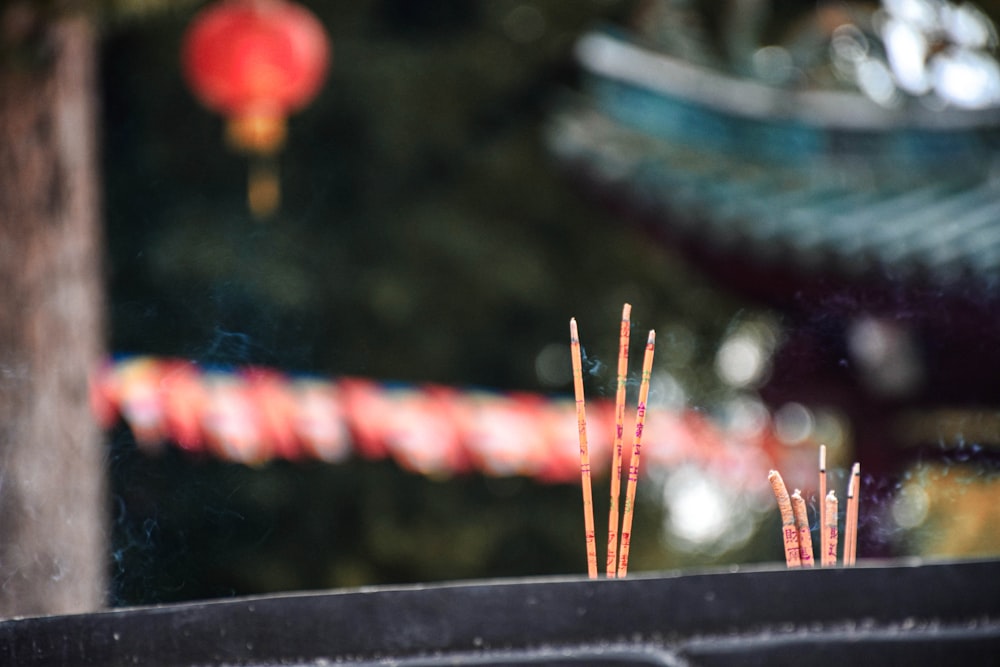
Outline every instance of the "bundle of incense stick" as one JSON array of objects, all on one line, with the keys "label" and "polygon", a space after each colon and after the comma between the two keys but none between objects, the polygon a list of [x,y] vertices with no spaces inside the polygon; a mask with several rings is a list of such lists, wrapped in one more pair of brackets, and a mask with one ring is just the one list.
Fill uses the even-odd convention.
[{"label": "bundle of incense stick", "polygon": [[[619,502],[621,490],[622,452],[630,328],[631,305],[624,304],[620,329],[617,384],[615,412],[617,417],[612,448],[611,489],[609,508],[608,549],[605,572],[609,578],[625,576],[627,572],[631,538],[631,531],[641,453],[641,448],[655,344],[655,331],[649,331],[644,356],[632,447],[628,470],[626,497],[622,521],[621,544],[619,550]],[[571,338],[571,351],[579,434],[585,529],[589,578],[597,578],[597,564],[589,452],[587,436],[585,401],[582,378],[582,355],[576,319],[570,320]]]},{"label": "bundle of incense stick", "polygon": [[[778,505],[782,521],[782,537],[787,567],[812,567],[814,563],[812,540],[806,503],[798,488],[790,496],[779,472],[771,469],[768,477]],[[838,527],[838,501],[834,490],[827,492],[826,465],[826,447],[821,445],[819,465],[819,494],[818,505],[820,541],[820,566],[827,567],[836,565],[839,534]],[[843,564],[848,567],[856,564],[857,535],[860,493],[860,464],[855,462],[852,467],[847,486],[847,507],[845,513],[843,553]]]}]

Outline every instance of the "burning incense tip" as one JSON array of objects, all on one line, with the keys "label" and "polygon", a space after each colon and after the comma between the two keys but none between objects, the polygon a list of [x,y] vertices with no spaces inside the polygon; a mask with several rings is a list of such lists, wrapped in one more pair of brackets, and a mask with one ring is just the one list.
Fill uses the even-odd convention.
[{"label": "burning incense tip", "polygon": [[826,458],[826,454],[827,454],[825,445],[820,445],[819,450],[819,469],[821,472],[825,472],[827,467]]},{"label": "burning incense tip", "polygon": [[786,562],[787,567],[801,567],[799,536],[795,523],[794,514],[788,492],[780,473],[776,470],[771,470],[768,475],[768,479],[772,487],[782,517],[782,532]]},{"label": "burning incense tip", "polygon": [[799,489],[796,489],[791,497],[791,501],[796,529],[798,533],[800,558],[802,567],[813,567],[813,550],[811,534],[809,527],[808,517],[806,505]]}]

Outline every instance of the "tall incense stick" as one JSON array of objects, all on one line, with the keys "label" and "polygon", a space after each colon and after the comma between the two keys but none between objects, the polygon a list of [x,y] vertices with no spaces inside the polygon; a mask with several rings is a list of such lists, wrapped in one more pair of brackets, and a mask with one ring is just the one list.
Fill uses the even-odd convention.
[{"label": "tall incense stick", "polygon": [[786,486],[778,470],[771,470],[768,475],[768,479],[772,487],[780,512],[782,521],[782,534],[786,564],[790,568],[801,566],[801,560],[798,529],[796,528],[793,510]]},{"label": "tall incense stick", "polygon": [[857,539],[860,494],[860,464],[855,462],[852,467],[847,494],[847,506],[845,519],[844,566],[854,566],[856,561]]},{"label": "tall incense stick", "polygon": [[820,566],[825,565],[823,556],[827,551],[828,541],[825,526],[827,525],[826,514],[827,481],[826,464],[826,446],[821,444],[819,448],[818,500],[818,509],[820,532]]},{"label": "tall incense stick", "polygon": [[581,351],[576,320],[572,317],[570,324],[572,365],[579,436],[580,466],[585,528],[585,542],[589,577],[593,579],[598,577],[597,555],[590,464],[587,434],[585,402],[583,384]]},{"label": "tall incense stick", "polygon": [[608,548],[606,566],[607,576],[614,578],[616,574],[618,537],[620,485],[622,466],[622,441],[623,437],[630,326],[630,317],[631,305],[626,303],[623,307],[620,331],[616,400],[616,427],[612,450],[611,481],[608,532]]},{"label": "tall incense stick", "polygon": [[622,577],[626,576],[630,547],[630,539],[640,461],[641,443],[644,425],[655,345],[655,331],[650,330],[645,350],[635,426],[633,445],[628,472],[628,478],[621,537],[620,561],[618,567],[617,576]]}]

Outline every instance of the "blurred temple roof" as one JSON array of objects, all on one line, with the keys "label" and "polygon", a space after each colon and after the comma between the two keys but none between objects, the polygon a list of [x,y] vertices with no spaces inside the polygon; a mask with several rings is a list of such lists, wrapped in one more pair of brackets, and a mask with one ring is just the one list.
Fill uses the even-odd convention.
[{"label": "blurred temple roof", "polygon": [[660,230],[679,240],[747,258],[759,266],[838,276],[913,280],[945,288],[963,285],[995,286],[1000,280],[1000,176],[997,166],[1000,110],[945,108],[937,111],[917,102],[889,109],[856,92],[840,90],[792,90],[734,76],[676,59],[639,42],[627,32],[604,30],[585,35],[576,51],[586,81],[582,95],[567,96],[552,117],[547,140],[554,155],[651,217]]},{"label": "blurred temple roof", "polygon": [[[851,422],[857,449],[863,452],[869,470],[898,468],[899,447],[937,444],[955,429],[935,416],[941,407],[994,405],[1000,324],[994,314],[1000,297],[1000,107],[995,102],[960,105],[932,92],[873,96],[861,87],[804,77],[778,84],[707,58],[675,53],[638,29],[602,28],[584,35],[575,48],[583,85],[555,103],[545,135],[552,155],[585,183],[588,194],[619,210],[624,217],[649,227],[656,237],[682,250],[721,285],[782,313],[786,337],[761,395],[772,408],[789,401],[836,406]],[[923,413],[931,421],[914,431],[911,417]],[[1000,445],[992,435],[983,444]]]}]

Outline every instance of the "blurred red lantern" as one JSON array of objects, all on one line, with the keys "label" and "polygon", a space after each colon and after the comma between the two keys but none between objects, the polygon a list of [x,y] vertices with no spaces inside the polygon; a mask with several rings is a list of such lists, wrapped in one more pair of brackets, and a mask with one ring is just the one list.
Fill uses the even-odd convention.
[{"label": "blurred red lantern", "polygon": [[331,47],[324,27],[312,13],[302,6],[286,0],[222,0],[202,10],[193,20],[184,37],[181,56],[184,73],[192,91],[202,104],[227,117],[227,136],[232,145],[242,151],[265,156],[274,154],[285,141],[287,116],[305,106],[313,99],[323,82],[331,59]]}]

